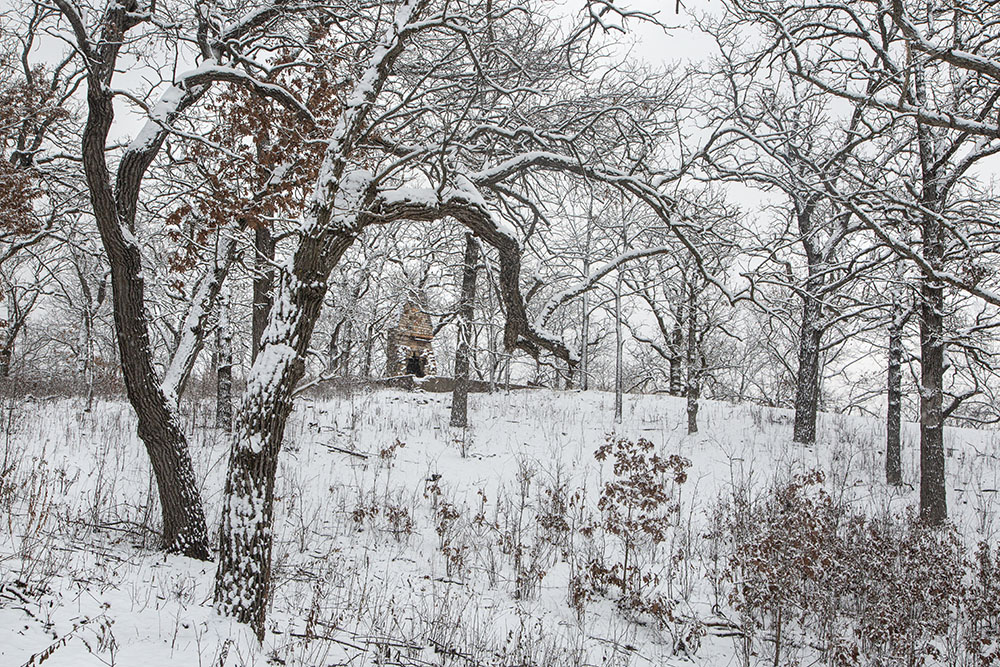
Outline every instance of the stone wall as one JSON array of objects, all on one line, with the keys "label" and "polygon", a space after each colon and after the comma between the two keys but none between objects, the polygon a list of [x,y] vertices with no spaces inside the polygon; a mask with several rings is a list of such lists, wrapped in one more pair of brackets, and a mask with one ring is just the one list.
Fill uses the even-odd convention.
[{"label": "stone wall", "polygon": [[434,374],[436,370],[432,349],[433,328],[430,316],[414,303],[409,301],[403,307],[398,326],[387,333],[387,361],[386,374],[390,377],[405,375],[425,376]]}]

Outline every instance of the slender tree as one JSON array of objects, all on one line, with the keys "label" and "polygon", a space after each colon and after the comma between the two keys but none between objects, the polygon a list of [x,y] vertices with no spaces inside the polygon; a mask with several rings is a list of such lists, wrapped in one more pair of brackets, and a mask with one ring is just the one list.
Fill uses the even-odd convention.
[{"label": "slender tree", "polygon": [[457,339],[455,359],[454,384],[451,409],[450,426],[464,428],[468,425],[468,400],[470,373],[470,361],[472,354],[473,327],[475,307],[477,265],[480,251],[478,242],[472,232],[465,235],[465,249],[462,267],[462,280],[457,322]]}]

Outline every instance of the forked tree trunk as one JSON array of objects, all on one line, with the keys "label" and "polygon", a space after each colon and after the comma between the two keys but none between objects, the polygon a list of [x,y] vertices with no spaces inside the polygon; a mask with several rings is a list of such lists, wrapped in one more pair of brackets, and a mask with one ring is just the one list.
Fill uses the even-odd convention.
[{"label": "forked tree trunk", "polygon": [[214,597],[218,610],[252,626],[258,637],[262,639],[271,583],[272,525],[275,475],[282,438],[293,403],[294,390],[305,371],[305,361],[332,270],[366,225],[366,220],[375,210],[380,221],[404,220],[430,221],[452,216],[497,249],[500,263],[499,282],[506,312],[505,344],[508,349],[518,347],[537,354],[542,346],[563,359],[570,359],[569,350],[559,341],[531,329],[520,287],[521,248],[516,239],[494,223],[480,203],[483,197],[471,182],[458,193],[444,198],[441,190],[430,190],[379,200],[375,178],[367,169],[350,162],[366,129],[366,119],[414,28],[412,24],[429,4],[427,0],[406,0],[399,5],[378,48],[374,48],[331,133],[312,200],[287,271],[282,271],[262,340],[261,351],[253,365],[236,416],[236,425],[225,488],[220,535],[220,550]]},{"label": "forked tree trunk", "polygon": [[217,383],[216,428],[228,433],[232,431],[232,372],[233,364],[232,331],[230,316],[230,300],[228,294],[223,294],[219,300],[218,309],[218,325],[216,331],[216,343],[217,355],[216,378]]},{"label": "forked tree trunk", "polygon": [[282,308],[272,308],[260,353],[250,370],[246,389],[236,413],[236,426],[226,481],[214,599],[220,611],[252,626],[259,639],[263,637],[266,609],[271,590],[271,565],[274,483],[279,451],[287,419],[293,405],[293,390],[304,374],[307,349],[320,313],[330,271],[355,238],[350,231],[303,237],[294,256],[292,275],[281,275],[277,288]]},{"label": "forked tree trunk", "polygon": [[902,364],[903,351],[902,336],[903,323],[900,313],[900,303],[894,299],[892,314],[888,330],[887,398],[887,415],[886,460],[885,467],[887,484],[902,485],[901,460],[901,430]]},{"label": "forked tree trunk", "polygon": [[467,415],[470,371],[470,362],[472,351],[472,342],[476,289],[476,277],[479,252],[479,245],[473,233],[467,233],[463,267],[461,292],[458,313],[458,338],[456,350],[454,380],[450,421],[450,426],[465,428],[468,423]]},{"label": "forked tree trunk", "polygon": [[356,91],[341,114],[328,145],[310,209],[288,271],[281,274],[261,338],[261,350],[253,362],[236,417],[236,427],[228,467],[221,520],[218,568],[216,574],[214,600],[219,611],[251,626],[262,641],[267,605],[271,590],[272,527],[275,472],[287,418],[293,406],[293,390],[305,372],[305,357],[322,307],[330,272],[362,228],[358,216],[371,202],[371,180],[366,171],[349,169],[348,157],[395,58],[402,52],[403,40],[399,32],[421,0],[409,0],[397,9],[396,20],[390,30],[390,47],[375,49]]},{"label": "forked tree trunk", "polygon": [[[159,385],[150,342],[140,253],[130,229],[134,217],[141,175],[160,145],[154,144],[127,151],[120,161],[117,188],[112,187],[105,156],[106,142],[113,116],[113,90],[100,80],[102,76],[110,80],[116,51],[108,56],[108,61],[93,65],[103,74],[90,73],[87,93],[88,115],[82,138],[82,159],[92,207],[110,265],[115,329],[127,395],[138,417],[138,433],[146,448],[157,484],[163,519],[163,545],[168,550],[201,559],[210,558],[206,522],[187,443],[176,419],[172,399],[166,396]],[[128,19],[123,5],[108,11],[104,19],[106,32],[123,34],[121,27]]]},{"label": "forked tree trunk", "polygon": [[818,408],[820,383],[820,347],[823,330],[819,322],[821,315],[819,302],[813,296],[807,296],[803,304],[799,343],[793,436],[793,442],[804,444],[814,444],[816,439],[816,424]]}]

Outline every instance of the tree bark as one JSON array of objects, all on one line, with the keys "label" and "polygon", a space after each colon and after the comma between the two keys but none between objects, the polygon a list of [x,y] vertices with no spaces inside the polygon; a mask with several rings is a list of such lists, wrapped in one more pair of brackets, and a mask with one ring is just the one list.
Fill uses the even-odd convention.
[{"label": "tree bark", "polygon": [[232,332],[230,317],[230,304],[229,295],[225,294],[219,299],[218,314],[218,325],[216,331],[217,364],[216,371],[217,396],[216,411],[216,427],[228,434],[232,429],[232,369],[233,365]]},{"label": "tree bark", "polygon": [[130,20],[125,5],[110,5],[103,20],[101,60],[91,65],[87,93],[88,115],[82,138],[82,160],[92,207],[110,265],[115,328],[126,392],[138,418],[138,433],[146,448],[157,483],[163,518],[163,544],[166,550],[205,560],[210,557],[206,522],[186,440],[175,417],[173,401],[164,394],[157,380],[148,328],[149,319],[145,304],[140,252],[132,233],[141,177],[163,139],[128,150],[119,163],[117,187],[113,190],[105,156],[107,137],[113,118],[113,92],[109,84],[115,68],[117,50]]},{"label": "tree bark", "polygon": [[[586,289],[582,296],[582,316],[580,362],[580,388],[584,391],[589,390],[589,349],[590,327],[590,301],[589,297],[590,291]],[[583,271],[584,278],[590,275],[590,249],[592,232],[593,215],[591,211],[588,220],[584,248]]]},{"label": "tree bark", "polygon": [[822,271],[826,259],[818,247],[814,234],[814,218],[817,202],[814,197],[803,201],[796,200],[796,221],[806,260],[807,275],[802,296],[801,324],[798,345],[798,365],[796,377],[796,390],[794,406],[793,442],[810,445],[815,443],[820,387],[820,362],[821,344],[823,333],[821,296],[824,282]]},{"label": "tree bark", "polygon": [[902,485],[901,458],[901,424],[902,370],[903,346],[902,342],[903,324],[898,300],[894,299],[892,316],[888,330],[887,398],[887,415],[886,460],[885,467],[887,484]]},{"label": "tree bark", "polygon": [[450,420],[450,426],[465,428],[468,424],[468,402],[472,332],[475,305],[477,265],[480,248],[478,242],[472,233],[467,233],[463,267],[462,282],[458,315],[458,337],[455,360],[454,384]]},{"label": "tree bark", "polygon": [[236,413],[236,435],[233,441],[225,487],[214,600],[220,611],[252,626],[259,639],[263,637],[267,604],[271,594],[271,565],[274,483],[279,451],[288,416],[292,408],[294,388],[304,374],[307,349],[320,313],[330,271],[355,238],[352,231],[342,229],[333,233],[303,237],[294,257],[292,274],[281,278],[277,287],[283,308],[272,308],[259,355],[251,368],[246,389]]},{"label": "tree bark", "polygon": [[84,305],[82,338],[83,337],[81,354],[83,355],[83,374],[86,391],[86,412],[92,411],[95,388],[94,349],[93,331],[94,325],[94,308],[88,295]]},{"label": "tree bark", "polygon": [[798,365],[795,402],[795,412],[793,432],[793,441],[802,444],[814,444],[816,439],[816,424],[819,398],[820,370],[820,348],[823,330],[819,323],[821,315],[819,300],[808,294],[803,303],[798,352]]},{"label": "tree bark", "polygon": [[701,382],[701,358],[698,341],[697,318],[697,295],[693,281],[690,285],[686,312],[687,322],[687,382],[686,393],[687,431],[689,435],[698,433],[698,417]]},{"label": "tree bark", "polygon": [[671,355],[669,361],[670,366],[669,375],[669,393],[673,396],[682,396],[684,392],[682,386],[682,354],[684,339],[682,320],[680,313],[682,309],[679,305],[674,316],[674,326],[670,343],[670,349]]},{"label": "tree bark", "polygon": [[341,375],[349,378],[351,369],[350,362],[354,349],[354,345],[356,337],[356,329],[349,319],[345,324],[343,340],[343,348],[341,354],[340,365]]},{"label": "tree bark", "polygon": [[943,433],[943,386],[944,364],[943,287],[929,276],[925,276],[921,291],[921,380],[920,425],[921,449],[920,518],[929,525],[940,525],[947,519]]},{"label": "tree bark", "polygon": [[252,302],[252,320],[251,363],[255,360],[259,351],[264,330],[272,302],[272,293],[274,285],[274,271],[275,243],[269,228],[262,225],[255,229],[254,244],[254,272]]},{"label": "tree bark", "polygon": [[468,178],[457,180],[461,187],[450,195],[440,188],[379,199],[377,178],[354,158],[370,164],[357,142],[371,130],[365,122],[409,36],[419,29],[412,24],[429,4],[427,0],[407,0],[399,4],[378,47],[372,50],[368,65],[361,71],[331,133],[309,209],[303,221],[288,272],[282,270],[261,342],[261,349],[252,366],[236,417],[236,430],[230,455],[221,520],[219,564],[216,575],[214,598],[219,611],[251,626],[262,639],[271,583],[272,525],[275,475],[282,438],[293,403],[294,390],[305,371],[305,362],[332,269],[368,223],[398,220],[428,221],[455,218],[497,250],[500,263],[499,281],[506,314],[505,345],[537,354],[543,348],[568,361],[572,355],[563,343],[531,327],[520,287],[521,248],[517,239],[494,221],[482,202],[482,195]]},{"label": "tree bark", "polygon": [[616,283],[615,294],[615,348],[616,352],[615,361],[615,407],[614,420],[616,424],[621,424],[623,419],[623,343],[621,302],[623,281],[621,272],[619,271]]},{"label": "tree bark", "polygon": [[[920,422],[920,518],[923,523],[933,526],[943,525],[947,518],[947,505],[945,481],[943,383],[945,363],[944,316],[944,286],[925,270],[921,280],[920,335],[921,359]],[[922,254],[929,267],[936,272],[942,270],[944,263],[944,228],[937,214],[943,207],[944,193],[939,189],[940,166],[937,156],[936,142],[930,127],[917,123],[917,140],[922,176],[920,202],[923,209],[920,219]],[[918,67],[914,71],[914,89],[918,102],[924,103],[926,99],[925,81],[922,68]]]},{"label": "tree bark", "polygon": [[259,639],[263,640],[267,607],[271,591],[271,566],[274,481],[284,429],[293,404],[293,390],[305,372],[305,357],[321,310],[330,273],[363,227],[359,214],[371,204],[373,185],[369,172],[352,166],[349,156],[395,60],[403,51],[404,41],[401,31],[416,10],[422,9],[424,0],[409,0],[397,8],[396,17],[387,34],[389,47],[375,49],[332,133],[297,248],[293,254],[290,272],[279,275],[278,294],[267,314],[267,326],[262,328],[260,353],[254,359],[236,417],[236,434],[232,442],[222,509],[218,567],[215,580],[214,601],[218,611],[252,627]]},{"label": "tree bark", "polygon": [[331,376],[337,369],[340,362],[339,339],[340,331],[343,324],[343,320],[338,321],[330,335],[327,353],[327,373]]},{"label": "tree bark", "polygon": [[582,302],[581,350],[580,353],[580,386],[581,390],[585,391],[589,389],[589,341],[590,334],[589,295],[589,291],[583,293]]}]

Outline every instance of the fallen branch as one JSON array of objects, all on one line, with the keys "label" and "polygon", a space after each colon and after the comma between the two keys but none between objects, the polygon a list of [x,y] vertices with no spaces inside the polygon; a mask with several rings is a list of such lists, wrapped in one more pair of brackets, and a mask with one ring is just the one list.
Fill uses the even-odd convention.
[{"label": "fallen branch", "polygon": [[334,445],[327,443],[323,443],[325,447],[332,451],[345,454],[359,458],[365,460],[369,459],[369,454],[343,448],[338,447]]}]

